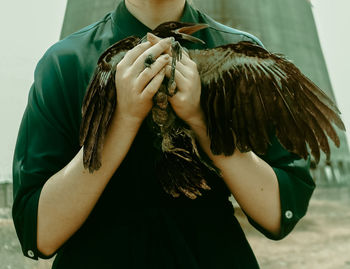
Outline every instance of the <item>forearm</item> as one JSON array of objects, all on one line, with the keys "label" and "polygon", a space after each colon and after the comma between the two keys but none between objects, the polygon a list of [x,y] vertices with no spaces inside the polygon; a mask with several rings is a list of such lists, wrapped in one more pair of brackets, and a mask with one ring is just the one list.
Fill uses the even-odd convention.
[{"label": "forearm", "polygon": [[47,256],[57,250],[71,235],[75,233],[84,222],[92,210],[110,179],[126,155],[139,129],[140,123],[131,121],[124,118],[118,118],[113,120],[106,137],[102,153],[101,160],[102,165],[100,169],[92,173],[83,167],[83,147],[77,154],[64,168],[52,176],[44,185],[40,196],[38,210],[37,239],[38,250]]},{"label": "forearm", "polygon": [[237,150],[232,156],[217,155],[213,155],[210,149],[210,140],[206,132],[206,128],[202,121],[197,120],[189,124],[194,131],[201,146],[214,163],[221,171],[223,179],[233,195],[243,210],[256,222],[269,231],[274,234],[278,234],[280,227],[281,212],[280,205],[279,188],[277,178],[272,168],[264,161],[251,151],[246,153],[242,153]]}]

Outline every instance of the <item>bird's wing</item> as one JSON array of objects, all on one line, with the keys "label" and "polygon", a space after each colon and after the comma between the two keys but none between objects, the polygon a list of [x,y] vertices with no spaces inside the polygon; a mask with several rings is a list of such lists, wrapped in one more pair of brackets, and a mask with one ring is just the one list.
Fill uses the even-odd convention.
[{"label": "bird's wing", "polygon": [[330,150],[327,138],[327,134],[339,148],[339,138],[331,123],[335,123],[340,129],[345,130],[344,125],[339,116],[340,112],[330,98],[305,76],[301,73],[299,69],[282,55],[270,53],[261,47],[249,42],[242,42],[205,50],[190,50],[189,54],[192,60],[196,62],[202,83],[201,105],[206,118],[208,134],[211,140],[211,149],[214,154],[232,155],[236,146],[242,153],[252,150],[258,154],[266,153],[269,143],[269,134],[274,131],[281,144],[289,151],[297,154],[306,159],[308,154],[306,143],[308,144],[317,163],[320,158],[320,149],[330,156]]},{"label": "bird's wing", "polygon": [[101,157],[100,155],[102,150],[106,132],[109,126],[110,120],[115,110],[116,104],[115,74],[116,70],[116,66],[122,59],[128,50],[132,49],[139,41],[140,39],[136,37],[129,37],[114,44],[104,51],[100,57],[90,83],[83,100],[82,109],[82,121],[80,127],[80,145],[84,146],[83,155],[83,159],[84,167],[89,169],[90,172],[99,169],[101,165],[100,161]]}]

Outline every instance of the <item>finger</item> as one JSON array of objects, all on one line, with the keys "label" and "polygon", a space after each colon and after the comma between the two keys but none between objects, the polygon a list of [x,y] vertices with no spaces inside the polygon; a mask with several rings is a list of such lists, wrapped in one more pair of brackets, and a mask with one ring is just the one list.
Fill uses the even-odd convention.
[{"label": "finger", "polygon": [[195,63],[189,56],[185,50],[184,51],[183,49],[182,54],[183,52],[182,57],[180,61],[181,62],[185,65],[194,66],[195,64]]},{"label": "finger", "polygon": [[187,56],[189,59],[189,53],[187,48],[183,47],[182,48],[183,50],[183,54]]},{"label": "finger", "polygon": [[137,83],[139,87],[138,87],[140,90],[141,92],[144,88],[150,81],[162,68],[169,63],[170,63],[170,56],[166,54],[159,57],[158,57],[156,61],[152,64],[150,68],[145,68],[140,74],[137,78]]},{"label": "finger", "polygon": [[177,62],[176,67],[177,71],[181,73],[183,76],[184,77],[190,80],[192,80],[198,76],[199,76],[197,67],[195,63],[190,63],[186,65],[181,62]]},{"label": "finger", "polygon": [[[176,84],[179,85],[183,84],[182,83],[180,83],[186,79],[184,75],[176,68],[175,71],[175,75],[174,79]],[[169,79],[171,75],[171,66],[169,65],[168,64],[165,68],[165,74]]]},{"label": "finger", "polygon": [[158,90],[160,88],[161,84],[162,83],[165,76],[165,69],[162,69],[157,75],[153,77],[153,78],[144,89],[142,93],[141,92],[141,96],[147,99],[151,99]]},{"label": "finger", "polygon": [[155,59],[170,47],[171,42],[171,38],[165,38],[167,39],[163,39],[156,44],[149,48],[145,51],[136,59],[131,68],[133,69],[132,72],[140,73],[145,69],[145,65],[144,65],[146,58],[150,55],[152,55]]},{"label": "finger", "polygon": [[[180,61],[177,61],[176,63],[176,67],[175,67],[177,71],[181,73],[185,78],[186,76],[186,74],[190,71],[192,70],[187,66],[185,65]],[[171,69],[171,65],[169,65],[170,67]]]},{"label": "finger", "polygon": [[151,43],[147,41],[148,42],[144,42],[136,46],[132,49],[128,51],[125,55],[123,59],[125,65],[128,66],[132,65],[135,61],[141,54],[152,46],[152,44]]},{"label": "finger", "polygon": [[[151,33],[147,33],[147,40],[153,45],[154,45],[160,41],[161,40],[163,39]],[[171,46],[169,46],[169,48],[165,51],[163,52],[169,55],[170,57],[171,55]]]},{"label": "finger", "polygon": [[[147,40],[153,45],[157,43],[161,40],[161,38],[151,33],[147,33]],[[189,57],[188,49],[184,47],[182,47],[182,52],[184,57],[185,54],[186,58],[186,62],[191,59]],[[165,52],[168,53],[171,57],[171,47]]]},{"label": "finger", "polygon": [[160,41],[161,39],[161,38],[149,32],[147,34],[147,40],[153,45],[154,45]]}]

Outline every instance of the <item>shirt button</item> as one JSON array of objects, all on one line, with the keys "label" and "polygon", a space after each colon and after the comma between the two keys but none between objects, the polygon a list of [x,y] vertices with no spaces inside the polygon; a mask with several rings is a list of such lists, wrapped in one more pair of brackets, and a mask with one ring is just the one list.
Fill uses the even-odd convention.
[{"label": "shirt button", "polygon": [[33,256],[34,258],[34,252],[32,250],[28,250],[27,252],[28,256],[32,258]]},{"label": "shirt button", "polygon": [[287,219],[291,219],[293,216],[293,215],[292,211],[288,210],[285,212],[285,216]]}]

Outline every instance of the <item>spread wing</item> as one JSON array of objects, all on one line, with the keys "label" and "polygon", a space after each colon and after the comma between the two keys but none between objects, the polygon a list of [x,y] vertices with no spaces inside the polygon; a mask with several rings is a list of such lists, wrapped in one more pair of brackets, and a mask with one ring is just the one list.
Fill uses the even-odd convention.
[{"label": "spread wing", "polygon": [[214,154],[232,155],[236,147],[242,152],[252,150],[258,154],[266,153],[269,143],[269,134],[274,131],[280,143],[289,151],[297,154],[306,159],[308,154],[307,143],[317,163],[319,162],[321,149],[329,159],[330,151],[327,136],[331,138],[338,148],[340,143],[339,138],[331,123],[333,123],[341,129],[346,130],[339,116],[340,112],[332,100],[304,75],[300,71],[297,67],[281,55],[273,54],[250,42],[241,42],[205,50],[189,50],[190,58],[196,62],[202,83],[201,105],[206,118],[208,134],[211,140],[211,149]]},{"label": "spread wing", "polygon": [[103,146],[105,135],[108,129],[111,118],[115,110],[116,104],[115,74],[116,70],[116,66],[122,59],[128,50],[132,49],[138,43],[140,39],[136,37],[129,37],[114,44],[105,51],[100,57],[90,83],[83,100],[82,109],[82,120],[80,128],[80,145],[84,146],[83,153],[83,159],[84,167],[89,169],[90,172],[99,169],[101,165],[101,156],[100,156]]}]

